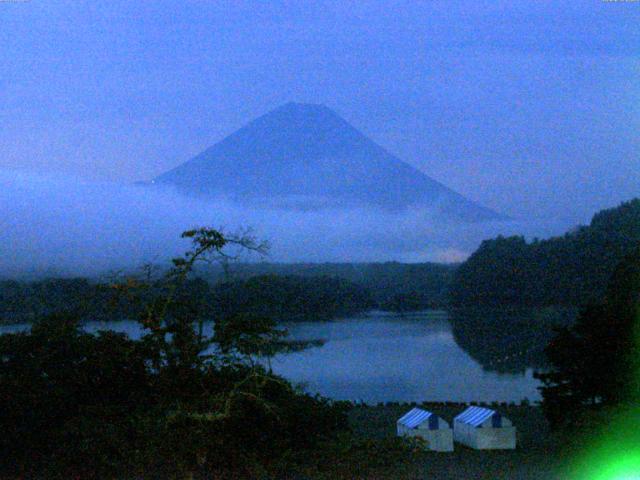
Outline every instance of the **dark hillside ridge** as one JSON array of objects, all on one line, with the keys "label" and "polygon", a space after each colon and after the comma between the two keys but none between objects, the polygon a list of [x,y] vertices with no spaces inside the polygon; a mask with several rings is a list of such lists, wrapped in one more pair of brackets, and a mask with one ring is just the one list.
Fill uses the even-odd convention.
[{"label": "dark hillside ridge", "polygon": [[[279,264],[260,263],[231,265],[227,275],[219,265],[201,266],[196,271],[198,278],[188,281],[185,287],[185,296],[210,304],[212,319],[217,308],[226,313],[232,310],[278,314],[283,318],[331,318],[337,315],[349,315],[373,308],[393,311],[401,313],[432,308],[445,308],[448,297],[448,289],[456,266],[436,264],[404,264],[390,262],[366,264]],[[46,280],[30,281],[0,280],[0,324],[33,322],[53,313],[72,312],[84,320],[96,320],[105,321],[138,318],[138,306],[117,298],[114,291],[104,279],[69,278],[51,278]],[[245,298],[250,293],[250,301]]]},{"label": "dark hillside ridge", "polygon": [[239,281],[266,275],[309,277],[331,277],[346,280],[367,289],[370,293],[377,309],[401,312],[405,312],[435,308],[439,309],[446,308],[449,300],[449,289],[457,264],[420,263],[408,264],[395,262],[371,263],[240,263],[231,265],[227,278],[220,266],[199,266],[198,274],[212,285],[227,280]]},{"label": "dark hillside ridge", "polygon": [[571,231],[562,236],[529,243],[522,237],[501,237],[484,241],[476,252],[455,272],[451,290],[451,301],[454,306],[500,306],[509,305],[530,306],[553,305],[579,306],[602,302],[608,282],[617,264],[640,245],[640,199],[635,199],[611,209],[607,209],[595,214],[590,224]]},{"label": "dark hillside ridge", "polygon": [[258,118],[190,160],[156,178],[152,183],[173,185],[185,193],[207,196],[222,196],[246,203],[305,209],[351,206],[374,207],[393,210],[415,207],[434,208],[434,213],[446,219],[465,221],[483,221],[504,219],[504,217],[467,199],[394,156],[368,138],[327,107],[313,104],[288,103]]},{"label": "dark hillside ridge", "polygon": [[332,277],[314,277],[267,275],[259,275],[248,279],[217,283],[213,288],[214,319],[241,314],[267,318],[277,321],[297,321],[326,320],[357,315],[373,308],[375,304],[370,294],[365,288],[343,279]]}]

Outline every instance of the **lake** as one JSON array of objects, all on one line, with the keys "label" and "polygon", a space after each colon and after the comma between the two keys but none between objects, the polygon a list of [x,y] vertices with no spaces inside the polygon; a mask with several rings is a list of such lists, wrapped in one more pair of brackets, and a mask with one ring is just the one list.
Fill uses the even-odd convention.
[{"label": "lake", "polygon": [[446,312],[432,311],[406,317],[393,316],[372,312],[365,318],[342,319],[327,323],[306,323],[286,324],[293,340],[323,339],[327,342],[323,346],[275,358],[272,364],[274,371],[295,382],[303,382],[309,392],[317,392],[335,399],[360,400],[369,403],[388,401],[521,401],[524,397],[532,401],[541,398],[537,389],[539,382],[533,378],[533,370],[529,367],[521,373],[502,373],[487,371],[457,344]]},{"label": "lake", "polygon": [[[402,317],[382,312],[373,312],[361,317],[340,319],[329,322],[308,322],[284,323],[292,340],[324,340],[324,345],[286,355],[278,356],[272,360],[273,371],[294,382],[303,384],[307,391],[342,400],[362,401],[369,403],[392,401],[520,401],[525,398],[533,401],[541,399],[537,387],[540,383],[533,377],[533,369],[525,366],[518,373],[491,371],[459,346],[447,312],[429,311]],[[121,321],[108,323],[91,322],[86,325],[87,330],[94,332],[106,328],[127,333],[134,338],[140,336],[141,330],[136,322]],[[25,325],[0,326],[0,332],[14,331],[29,327]]]}]

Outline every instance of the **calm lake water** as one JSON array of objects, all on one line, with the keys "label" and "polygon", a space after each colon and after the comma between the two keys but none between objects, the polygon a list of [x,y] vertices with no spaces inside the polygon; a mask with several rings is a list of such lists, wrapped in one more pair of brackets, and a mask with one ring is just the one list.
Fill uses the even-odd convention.
[{"label": "calm lake water", "polygon": [[[534,401],[539,399],[538,382],[532,375],[533,371],[529,367],[520,373],[507,374],[487,371],[457,344],[446,312],[431,311],[404,317],[374,311],[363,317],[336,320],[331,322],[285,323],[292,340],[323,340],[325,344],[304,351],[276,357],[272,362],[273,371],[296,383],[302,383],[308,391],[333,398],[374,403],[386,401],[519,401],[525,398]],[[105,323],[91,322],[86,327],[90,332],[108,328],[137,337],[142,333],[136,322],[119,322]],[[22,325],[0,327],[0,332],[14,331],[29,327]]]}]

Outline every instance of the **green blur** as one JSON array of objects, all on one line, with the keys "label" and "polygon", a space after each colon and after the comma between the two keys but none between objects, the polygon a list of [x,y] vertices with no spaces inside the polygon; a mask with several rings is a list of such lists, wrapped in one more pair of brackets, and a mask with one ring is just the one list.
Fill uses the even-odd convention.
[{"label": "green blur", "polygon": [[636,304],[632,306],[636,312],[631,315],[633,319],[634,357],[632,363],[636,375],[629,382],[630,395],[627,399],[627,404],[616,407],[609,407],[597,412],[593,412],[595,422],[600,424],[599,419],[607,419],[603,423],[604,427],[596,429],[596,433],[583,439],[584,450],[572,467],[572,471],[567,478],[578,480],[640,480],[640,407],[637,388],[640,383],[640,362],[638,357],[640,349],[640,307]]},{"label": "green blur", "polygon": [[603,413],[613,416],[613,420],[591,437],[582,440],[586,448],[571,467],[568,478],[578,480],[640,480],[640,407],[635,407],[621,411],[608,411]]}]

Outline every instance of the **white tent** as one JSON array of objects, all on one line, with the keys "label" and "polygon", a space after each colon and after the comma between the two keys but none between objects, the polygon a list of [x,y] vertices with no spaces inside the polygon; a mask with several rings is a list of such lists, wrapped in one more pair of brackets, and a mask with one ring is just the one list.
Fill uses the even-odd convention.
[{"label": "white tent", "polygon": [[516,445],[516,430],[513,426],[510,420],[493,410],[475,406],[471,406],[454,418],[454,437],[455,441],[475,449],[515,449]]},{"label": "white tent", "polygon": [[398,436],[411,437],[421,437],[425,442],[428,449],[436,451],[453,451],[453,433],[448,423],[433,413],[418,408],[414,408],[397,420],[397,432]]}]

